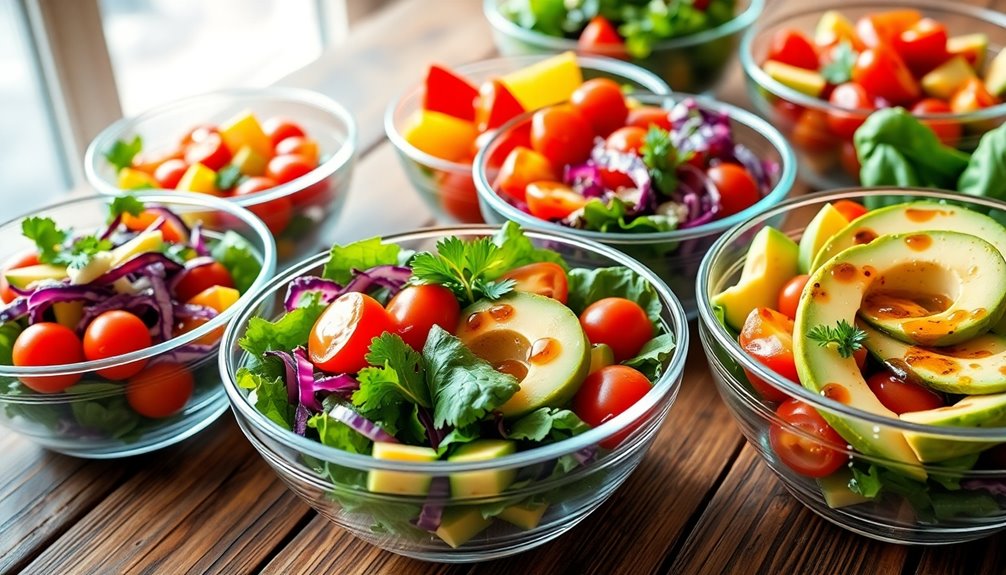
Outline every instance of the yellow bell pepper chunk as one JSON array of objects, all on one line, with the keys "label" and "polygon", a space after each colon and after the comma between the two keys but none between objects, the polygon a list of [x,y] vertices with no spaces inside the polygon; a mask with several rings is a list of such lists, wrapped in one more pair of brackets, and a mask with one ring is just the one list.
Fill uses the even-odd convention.
[{"label": "yellow bell pepper chunk", "polygon": [[148,173],[132,168],[126,167],[119,171],[117,184],[120,189],[127,190],[148,189],[153,188],[155,189],[160,187],[157,181]]},{"label": "yellow bell pepper chunk", "polygon": [[543,107],[568,101],[573,93],[583,82],[582,72],[573,52],[565,52],[503,76],[501,81],[526,110],[536,110]]},{"label": "yellow bell pepper chunk", "polygon": [[240,297],[240,293],[236,289],[223,286],[217,285],[206,289],[191,298],[187,303],[210,308],[221,313],[236,303]]},{"label": "yellow bell pepper chunk", "polygon": [[442,113],[424,110],[420,110],[410,117],[402,131],[404,137],[411,145],[428,154],[448,161],[457,162],[469,160],[478,132],[473,122],[462,120]]},{"label": "yellow bell pepper chunk", "polygon": [[239,150],[233,157],[232,164],[237,167],[241,174],[251,177],[256,177],[265,175],[268,162],[268,159],[254,151],[250,146],[246,145]]},{"label": "yellow bell pepper chunk", "polygon": [[243,147],[248,146],[256,153],[267,160],[273,157],[273,148],[271,140],[264,132],[257,119],[251,111],[244,111],[228,121],[220,125],[219,129],[221,137],[232,154],[238,153]]},{"label": "yellow bell pepper chunk", "polygon": [[176,188],[178,191],[188,191],[216,195],[220,193],[216,186],[217,173],[199,162],[190,166],[183,175]]}]

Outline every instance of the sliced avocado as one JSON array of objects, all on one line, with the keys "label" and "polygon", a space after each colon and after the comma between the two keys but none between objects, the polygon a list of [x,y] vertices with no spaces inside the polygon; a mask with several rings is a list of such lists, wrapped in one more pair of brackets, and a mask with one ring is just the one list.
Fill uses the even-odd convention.
[{"label": "sliced avocado", "polygon": [[435,534],[453,548],[459,547],[484,530],[492,523],[492,518],[484,518],[479,507],[454,507],[446,509],[442,516],[440,525]]},{"label": "sliced avocado", "polygon": [[[851,247],[829,260],[812,274],[807,287],[801,296],[794,326],[794,356],[800,383],[815,393],[825,393],[859,410],[894,419],[898,416],[881,403],[869,388],[853,357],[843,357],[833,345],[821,346],[807,335],[818,326],[834,327],[843,321],[853,323],[868,289],[878,275],[870,269],[880,270],[895,266],[906,259],[914,260],[917,254],[906,245],[901,235],[882,236],[867,245]],[[861,420],[850,419],[822,410],[819,414],[853,447],[863,454],[905,464],[894,466],[903,473],[923,480],[927,475],[900,432]],[[953,252],[942,252],[949,258],[957,259]]]},{"label": "sliced avocado", "polygon": [[71,284],[78,285],[88,284],[109,271],[112,267],[113,255],[105,250],[94,254],[88,264],[79,268],[67,267],[67,275]]},{"label": "sliced avocado", "polygon": [[837,233],[850,223],[832,204],[827,203],[818,213],[806,228],[799,242],[799,255],[798,266],[800,273],[809,273],[814,258],[823,246]]},{"label": "sliced avocado", "polygon": [[111,267],[115,267],[137,256],[145,253],[161,251],[164,243],[162,230],[152,230],[143,232],[132,239],[111,251],[112,257],[112,262]]},{"label": "sliced avocado", "polygon": [[947,39],[946,46],[947,53],[953,56],[962,56],[976,70],[981,70],[984,65],[985,58],[988,46],[988,35],[981,33],[974,33],[952,37]]},{"label": "sliced avocado", "polygon": [[989,332],[956,345],[942,348],[916,346],[904,343],[881,332],[874,330],[864,323],[860,323],[860,327],[868,334],[865,345],[873,356],[882,362],[909,372],[929,387],[952,394],[977,395],[1006,392],[1006,338]]},{"label": "sliced avocado", "polygon": [[57,323],[71,329],[75,330],[80,321],[83,317],[83,301],[70,301],[68,302],[58,302],[53,304],[53,310]]},{"label": "sliced avocado", "polygon": [[12,286],[21,289],[28,289],[32,284],[43,281],[58,281],[67,278],[67,269],[64,267],[45,264],[40,264],[7,270],[4,275],[8,283]]},{"label": "sliced avocado", "polygon": [[[454,473],[450,475],[451,497],[476,497],[497,495],[503,491],[514,481],[516,471],[513,467],[507,469],[475,471]],[[453,462],[469,462],[490,460],[502,457],[516,452],[516,445],[514,441],[499,439],[480,439],[461,446],[447,460]]]},{"label": "sliced avocado", "polygon": [[606,344],[597,344],[592,346],[590,352],[590,364],[589,373],[591,374],[602,368],[615,364],[615,360],[612,348]]},{"label": "sliced avocado", "polygon": [[855,220],[829,240],[816,256],[810,270],[815,270],[833,256],[849,247],[870,242],[876,237],[891,234],[943,230],[975,235],[982,238],[995,246],[1006,256],[1006,228],[989,216],[958,206],[927,201],[917,201],[872,210]]},{"label": "sliced avocado", "polygon": [[933,97],[949,100],[954,94],[961,87],[970,79],[976,77],[975,71],[963,56],[955,56],[923,76],[921,80],[921,85],[926,94]]},{"label": "sliced avocado", "polygon": [[771,227],[765,227],[758,232],[751,242],[741,275],[737,284],[712,297],[712,305],[723,307],[726,323],[734,329],[741,330],[745,320],[752,310],[759,307],[776,308],[779,291],[787,281],[798,273],[799,249],[797,243],[781,232]]},{"label": "sliced avocado", "polygon": [[764,62],[763,71],[776,81],[797,91],[813,97],[819,97],[828,83],[820,73],[772,60]]},{"label": "sliced avocado", "polygon": [[993,95],[999,97],[1006,95],[1006,50],[1001,50],[990,63],[984,75],[984,82],[987,90]]},{"label": "sliced avocado", "polygon": [[[900,417],[904,421],[940,427],[998,427],[1006,425],[1006,394],[967,396],[953,405],[925,411],[903,413]],[[975,441],[968,441],[957,439],[950,439],[929,434],[905,431],[903,436],[921,461],[926,462],[944,461],[961,456],[980,452],[1001,442]]]},{"label": "sliced avocado", "polygon": [[575,313],[561,303],[551,298],[524,292],[513,292],[498,300],[478,302],[464,310],[456,335],[478,356],[488,361],[501,371],[515,375],[520,382],[520,389],[499,409],[506,417],[515,417],[545,406],[559,407],[571,400],[587,375],[590,367],[590,345]]},{"label": "sliced avocado", "polygon": [[822,478],[818,478],[817,482],[821,490],[824,497],[825,501],[830,508],[836,509],[869,502],[873,500],[856,493],[849,489],[849,483],[853,476],[851,472],[846,468],[841,468],[832,474]]},{"label": "sliced avocado", "polygon": [[924,346],[948,346],[962,343],[986,332],[1001,319],[1006,308],[1006,292],[1000,287],[1006,285],[1006,261],[996,247],[976,236],[951,231],[935,231],[884,236],[898,239],[886,241],[864,268],[840,267],[831,269],[834,274],[851,276],[859,273],[870,274],[870,288],[862,302],[859,316],[873,327],[908,344]]},{"label": "sliced avocado", "polygon": [[499,518],[525,530],[533,529],[538,526],[549,505],[542,503],[535,504],[525,503],[510,506],[504,509],[498,516]]},{"label": "sliced avocado", "polygon": [[[380,470],[373,470],[368,473],[367,489],[372,492],[405,495],[424,495],[428,493],[432,478],[426,474]],[[372,457],[379,459],[397,461],[429,462],[438,460],[436,451],[431,448],[383,442],[373,442]]]}]

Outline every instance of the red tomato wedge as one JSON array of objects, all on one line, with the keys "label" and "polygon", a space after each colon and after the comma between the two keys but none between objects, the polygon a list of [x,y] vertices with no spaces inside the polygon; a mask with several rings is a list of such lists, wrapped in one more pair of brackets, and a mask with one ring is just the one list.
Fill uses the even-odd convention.
[{"label": "red tomato wedge", "polygon": [[475,110],[475,121],[477,129],[481,132],[495,129],[511,119],[525,112],[523,107],[501,81],[494,79],[481,84]]},{"label": "red tomato wedge", "polygon": [[515,268],[503,275],[501,279],[511,279],[517,282],[514,290],[532,293],[552,298],[565,304],[568,296],[568,279],[564,269],[560,265],[550,262],[539,262]]},{"label": "red tomato wedge", "polygon": [[503,193],[515,199],[524,201],[526,194],[526,187],[532,182],[544,180],[548,181],[558,179],[558,175],[554,172],[551,162],[543,155],[531,149],[521,146],[517,146],[507,156],[494,182],[494,187]]},{"label": "red tomato wedge", "polygon": [[866,47],[874,48],[880,45],[891,45],[896,37],[922,19],[922,14],[913,8],[872,13],[859,19],[856,23],[856,32],[860,39]]},{"label": "red tomato wedge", "polygon": [[817,50],[811,40],[804,34],[798,30],[786,28],[777,31],[773,36],[769,51],[768,59],[780,62],[800,68],[816,71],[820,67],[819,57]]},{"label": "red tomato wedge", "polygon": [[[752,358],[781,376],[795,382],[799,382],[793,352],[793,321],[781,313],[767,308],[756,308],[747,317],[738,339],[739,344]],[[784,401],[789,397],[780,390],[748,372],[748,379],[754,389],[764,398],[771,401]]]},{"label": "red tomato wedge", "polygon": [[917,76],[921,76],[934,69],[949,58],[947,47],[948,34],[944,25],[930,18],[924,18],[902,32],[893,39],[893,48],[902,58],[911,71]]},{"label": "red tomato wedge", "polygon": [[368,365],[365,358],[372,339],[386,332],[395,331],[395,324],[392,318],[381,304],[369,296],[354,291],[341,296],[329,305],[314,324],[309,338],[308,351],[311,362],[319,369],[328,373],[356,373]]},{"label": "red tomato wedge", "polygon": [[423,109],[439,112],[468,121],[476,121],[475,102],[479,94],[478,90],[466,80],[445,67],[437,65],[430,65],[425,82],[425,90],[423,98]]},{"label": "red tomato wedge", "polygon": [[611,22],[602,16],[595,16],[582,31],[578,40],[578,47],[580,51],[587,53],[598,53],[612,57],[620,57],[625,55],[624,48],[624,42]]},{"label": "red tomato wedge", "polygon": [[886,45],[882,45],[862,51],[857,58],[852,73],[853,81],[859,84],[871,94],[883,98],[895,105],[908,104],[919,98],[920,88],[905,63],[895,51]]}]

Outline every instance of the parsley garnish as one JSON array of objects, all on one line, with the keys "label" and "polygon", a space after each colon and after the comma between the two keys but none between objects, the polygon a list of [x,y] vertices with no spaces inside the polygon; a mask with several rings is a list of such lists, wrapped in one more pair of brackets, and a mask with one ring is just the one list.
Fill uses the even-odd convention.
[{"label": "parsley garnish", "polygon": [[643,162],[649,170],[652,179],[658,191],[665,194],[670,194],[674,192],[678,183],[676,175],[676,171],[679,161],[678,152],[672,141],[670,133],[656,126],[651,126],[647,132],[641,149]]},{"label": "parsley garnish", "polygon": [[29,217],[22,221],[22,232],[25,237],[34,241],[39,253],[39,261],[46,264],[66,266],[73,269],[79,269],[85,267],[98,252],[110,250],[112,246],[111,241],[99,239],[95,234],[78,238],[68,246],[64,245],[69,236],[67,231],[59,229],[51,218]]},{"label": "parsley garnish", "polygon": [[144,204],[134,196],[126,194],[115,198],[109,205],[109,216],[108,221],[110,222],[127,213],[132,216],[137,217],[144,211]]},{"label": "parsley garnish", "polygon": [[142,149],[142,138],[137,134],[131,141],[118,140],[104,153],[104,157],[115,167],[117,172],[123,169],[131,166],[134,158]]},{"label": "parsley garnish", "polygon": [[822,75],[830,84],[837,85],[851,81],[851,73],[857,57],[857,53],[853,49],[850,43],[844,41],[833,49],[831,55],[832,61],[826,65],[821,70]]},{"label": "parsley garnish", "polygon": [[412,261],[413,279],[422,284],[439,284],[451,290],[459,300],[470,304],[482,299],[496,300],[512,290],[515,284],[514,280],[490,281],[487,277],[498,277],[499,273],[506,271],[510,257],[488,237],[480,238],[474,241],[466,242],[454,236],[440,240],[436,245],[437,254],[426,252],[416,255]]},{"label": "parsley garnish", "polygon": [[845,320],[840,320],[835,328],[827,326],[820,325],[808,331],[807,338],[817,342],[822,348],[835,343],[835,348],[841,357],[848,358],[863,347],[863,343],[867,338],[867,334],[864,330],[852,325]]}]

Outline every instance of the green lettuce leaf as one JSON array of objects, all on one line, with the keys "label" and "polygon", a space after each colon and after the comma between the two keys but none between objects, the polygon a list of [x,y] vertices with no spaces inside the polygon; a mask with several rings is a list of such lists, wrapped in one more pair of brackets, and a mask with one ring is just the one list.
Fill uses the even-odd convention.
[{"label": "green lettuce leaf", "polygon": [[493,243],[499,247],[504,257],[498,269],[487,274],[487,278],[492,280],[496,279],[504,273],[517,267],[539,262],[548,262],[555,263],[568,270],[568,266],[559,254],[551,250],[535,247],[531,239],[527,237],[521,227],[512,221],[507,221],[493,237]]},{"label": "green lettuce leaf", "polygon": [[244,336],[239,340],[239,346],[254,358],[251,367],[258,374],[271,378],[278,377],[284,373],[279,361],[264,361],[263,354],[269,350],[291,351],[297,347],[307,345],[311,329],[325,307],[316,303],[311,303],[287,313],[274,322],[258,317],[251,318]]},{"label": "green lettuce leaf", "polygon": [[323,413],[313,415],[307,420],[307,427],[316,430],[320,442],[327,446],[358,454],[370,454],[372,442],[341,422]]},{"label": "green lettuce leaf", "polygon": [[0,365],[13,365],[13,360],[12,355],[14,343],[22,330],[21,325],[15,321],[11,321],[0,324]]},{"label": "green lettuce leaf", "polygon": [[576,414],[569,410],[545,407],[536,410],[515,421],[508,433],[508,439],[535,441],[539,442],[546,441],[553,442],[569,438],[589,430],[590,426],[581,420]]},{"label": "green lettuce leaf", "polygon": [[289,430],[293,430],[294,412],[295,408],[289,402],[286,384],[281,376],[267,377],[254,373],[248,369],[243,368],[238,371],[236,377],[238,386],[242,388],[252,390],[254,394],[254,406],[258,411],[277,424]]},{"label": "green lettuce leaf", "polygon": [[673,334],[665,333],[652,339],[644,345],[637,356],[626,361],[622,364],[635,368],[646,376],[651,382],[655,382],[661,375],[664,365],[675,349],[677,344]]},{"label": "green lettuce leaf", "polygon": [[261,270],[261,263],[254,250],[247,240],[240,235],[232,231],[228,231],[211,249],[211,256],[228,270],[234,282],[235,288],[243,294],[251,287]]},{"label": "green lettuce leaf", "polygon": [[567,305],[578,315],[593,302],[609,297],[621,297],[635,302],[645,310],[655,326],[659,326],[662,307],[658,294],[650,283],[630,269],[623,267],[610,267],[590,270],[582,268],[573,269],[568,273],[569,291]]},{"label": "green lettuce leaf", "polygon": [[677,218],[672,215],[648,215],[627,219],[628,204],[624,201],[617,197],[613,197],[606,203],[596,198],[588,201],[578,219],[578,227],[588,230],[602,232],[647,233],[670,231],[676,229],[679,223]]},{"label": "green lettuce leaf", "polygon": [[354,270],[365,270],[375,266],[397,264],[400,248],[394,244],[383,244],[380,238],[376,237],[344,245],[335,245],[331,248],[329,261],[325,265],[323,271],[323,277],[344,285],[352,279]]}]

